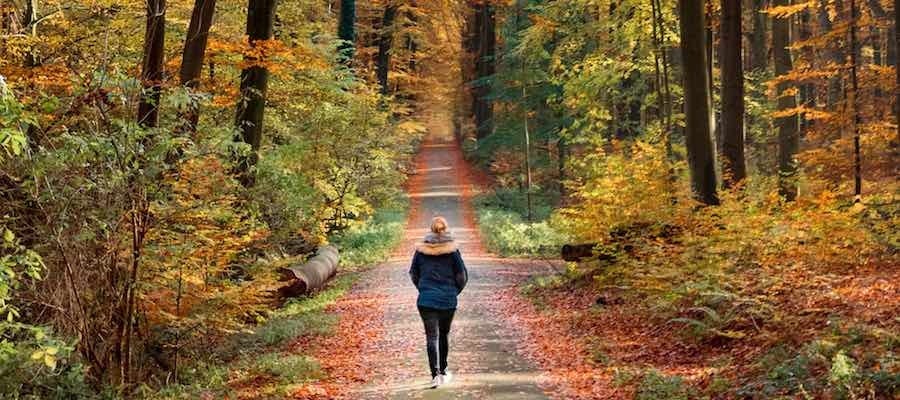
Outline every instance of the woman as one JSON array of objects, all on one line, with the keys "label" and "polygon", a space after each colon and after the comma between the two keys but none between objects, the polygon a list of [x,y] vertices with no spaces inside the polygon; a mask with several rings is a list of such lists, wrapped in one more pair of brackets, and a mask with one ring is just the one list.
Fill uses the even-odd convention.
[{"label": "woman", "polygon": [[419,291],[417,306],[425,328],[428,359],[432,380],[431,388],[435,388],[450,381],[451,377],[447,370],[448,346],[448,336],[457,304],[457,297],[467,283],[467,271],[459,251],[448,230],[447,222],[442,216],[433,218],[429,233],[422,243],[417,244],[409,273],[413,283]]}]

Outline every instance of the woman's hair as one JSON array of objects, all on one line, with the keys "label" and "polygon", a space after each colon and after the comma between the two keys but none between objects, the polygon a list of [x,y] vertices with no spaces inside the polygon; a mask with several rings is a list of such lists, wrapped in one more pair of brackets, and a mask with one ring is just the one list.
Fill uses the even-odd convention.
[{"label": "woman's hair", "polygon": [[445,218],[439,216],[435,216],[432,220],[430,228],[431,232],[438,234],[442,234],[447,232],[448,228],[448,224]]}]

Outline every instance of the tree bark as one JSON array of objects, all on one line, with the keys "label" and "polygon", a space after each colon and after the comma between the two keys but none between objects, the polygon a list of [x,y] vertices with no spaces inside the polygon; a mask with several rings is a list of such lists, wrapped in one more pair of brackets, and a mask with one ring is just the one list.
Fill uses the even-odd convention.
[{"label": "tree bark", "polygon": [[376,63],[376,75],[381,88],[381,92],[384,96],[389,93],[388,77],[390,66],[391,48],[392,48],[394,32],[394,22],[396,17],[398,6],[393,3],[388,3],[385,7],[383,16],[379,41],[379,48]]},{"label": "tree bark", "polygon": [[722,12],[720,43],[721,93],[722,108],[721,125],[722,133],[723,183],[726,188],[732,187],[746,177],[746,170],[744,152],[744,92],[741,50],[742,34],[741,19],[741,0],[721,0],[721,14]]},{"label": "tree bark", "polygon": [[[774,119],[778,132],[778,141],[779,185],[780,193],[787,201],[793,201],[797,195],[797,167],[795,158],[799,145],[799,120],[795,114]],[[791,43],[790,32],[790,21],[786,18],[773,18],[772,25],[774,63],[776,79],[788,74],[793,68],[789,47]],[[796,95],[784,93],[792,87],[792,82],[781,80],[777,86],[777,108],[780,113],[796,107]],[[774,6],[785,6],[789,4],[789,0],[774,0]]]},{"label": "tree bark", "polygon": [[[240,93],[241,97],[237,105],[236,125],[241,134],[237,139],[250,145],[251,149],[250,153],[239,157],[237,168],[240,175],[239,180],[246,186],[251,186],[254,182],[254,174],[253,169],[258,161],[258,151],[260,147],[262,138],[264,113],[269,73],[265,64],[267,60],[247,56],[244,61],[246,65],[241,73]],[[249,38],[250,45],[254,46],[260,41],[270,40],[273,34],[276,0],[249,0],[247,22],[247,34]]]},{"label": "tree bark", "polygon": [[[195,1],[182,55],[182,61],[179,73],[180,83],[187,88],[194,90],[198,89],[207,46],[209,33],[215,11],[216,0],[195,0]],[[192,107],[180,117],[184,122],[184,129],[192,133],[196,131],[199,114],[196,107]]]},{"label": "tree bark", "polygon": [[141,76],[142,88],[138,109],[137,120],[140,125],[147,127],[157,127],[159,119],[159,105],[161,97],[161,90],[164,77],[163,64],[164,60],[165,26],[165,19],[166,5],[165,0],[147,0],[147,7],[146,26]]},{"label": "tree bark", "polygon": [[299,265],[280,269],[281,281],[290,281],[290,284],[279,289],[279,291],[283,296],[292,297],[298,296],[323,287],[326,282],[336,274],[340,258],[338,249],[333,246],[329,245],[319,248],[315,255],[304,263]]},{"label": "tree bark", "polygon": [[339,19],[338,36],[342,42],[339,46],[339,61],[349,67],[352,63],[354,57],[356,34],[355,28],[356,18],[356,0],[341,0],[340,15]]},{"label": "tree bark", "polygon": [[495,14],[494,6],[489,2],[485,1],[476,6],[476,44],[477,48],[476,59],[476,73],[473,93],[474,101],[473,113],[475,117],[476,131],[476,136],[480,139],[490,135],[493,131],[493,103],[489,98],[491,85],[487,81],[495,72],[495,53],[496,49]]},{"label": "tree bark", "polygon": [[719,204],[716,189],[715,158],[710,118],[711,100],[706,55],[705,11],[702,0],[679,0],[679,10],[681,34],[681,44],[683,64],[684,102],[686,129],[686,141],[692,186],[696,199],[706,205]]},{"label": "tree bark", "polygon": [[768,52],[766,44],[766,15],[764,11],[766,7],[765,0],[753,0],[752,16],[753,30],[750,40],[750,70],[755,71],[763,70],[767,67]]},{"label": "tree bark", "polygon": [[[841,72],[837,71],[828,81],[826,104],[827,109],[832,110],[839,103],[842,92],[842,85]],[[833,24],[829,16],[827,8],[827,2],[820,0],[817,12],[818,24],[821,31],[820,35],[825,35],[833,30]],[[840,51],[834,43],[827,43],[825,52],[828,60],[840,67],[844,64]]]},{"label": "tree bark", "polygon": [[854,198],[857,202],[861,200],[862,186],[861,163],[861,152],[860,131],[861,117],[858,98],[859,92],[857,72],[859,59],[859,44],[857,38],[859,12],[856,0],[850,0],[850,25],[849,29],[850,55],[851,100],[850,105],[853,111],[853,120],[854,134],[853,138],[854,148],[853,152],[854,156],[853,164],[854,168]]},{"label": "tree bark", "polygon": [[[36,39],[38,34],[37,29],[38,14],[37,7],[38,9],[37,0],[27,0],[23,23],[28,30],[31,37]],[[41,61],[37,50],[34,44],[31,44],[26,56],[25,61],[25,67],[35,67],[40,65]]]}]

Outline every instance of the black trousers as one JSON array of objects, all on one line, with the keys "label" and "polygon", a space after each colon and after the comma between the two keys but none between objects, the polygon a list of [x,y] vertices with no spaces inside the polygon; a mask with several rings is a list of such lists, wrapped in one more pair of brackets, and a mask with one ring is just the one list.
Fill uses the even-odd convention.
[{"label": "black trousers", "polygon": [[426,344],[429,366],[432,377],[445,373],[447,368],[447,363],[449,348],[448,335],[450,331],[453,318],[455,313],[455,309],[443,310],[419,306],[418,310],[424,325],[426,336]]}]

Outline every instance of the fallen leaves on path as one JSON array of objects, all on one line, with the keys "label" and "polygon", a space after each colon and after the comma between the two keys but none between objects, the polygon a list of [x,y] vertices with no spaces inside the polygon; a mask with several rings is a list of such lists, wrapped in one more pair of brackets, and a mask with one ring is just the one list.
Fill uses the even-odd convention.
[{"label": "fallen leaves on path", "polygon": [[373,363],[366,359],[368,353],[374,352],[372,348],[384,331],[384,306],[385,296],[378,292],[363,290],[354,290],[327,308],[327,312],[340,315],[340,320],[333,335],[325,337],[301,338],[292,344],[292,350],[298,353],[308,354],[318,360],[323,371],[328,376],[325,380],[302,385],[291,393],[291,397],[295,399],[323,400],[348,398],[349,389],[365,383],[367,376],[372,375]]}]

